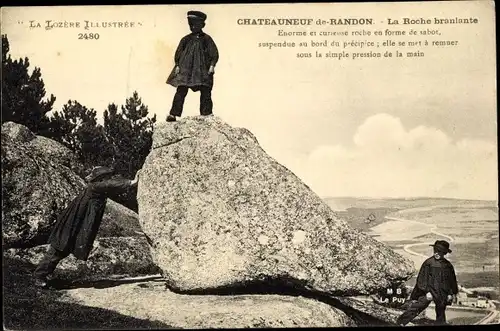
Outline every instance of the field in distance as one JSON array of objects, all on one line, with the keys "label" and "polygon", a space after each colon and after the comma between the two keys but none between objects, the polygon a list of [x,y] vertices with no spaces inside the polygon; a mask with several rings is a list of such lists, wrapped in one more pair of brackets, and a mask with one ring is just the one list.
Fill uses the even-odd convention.
[{"label": "field in distance", "polygon": [[341,217],[345,219],[353,226],[369,234],[378,240],[384,242],[396,251],[413,261],[417,269],[426,258],[432,255],[432,248],[428,245],[436,240],[446,240],[450,242],[453,252],[446,257],[455,265],[459,283],[466,287],[489,289],[498,292],[500,286],[499,263],[499,223],[497,201],[468,200],[437,198],[379,199],[344,197],[342,198],[325,198],[326,203]]}]

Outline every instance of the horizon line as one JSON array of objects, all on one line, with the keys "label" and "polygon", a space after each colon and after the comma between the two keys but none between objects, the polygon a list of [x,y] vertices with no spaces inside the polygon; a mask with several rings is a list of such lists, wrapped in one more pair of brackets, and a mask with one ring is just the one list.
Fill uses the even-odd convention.
[{"label": "horizon line", "polygon": [[446,197],[421,196],[399,196],[401,197],[376,196],[323,196],[322,199],[365,199],[378,200],[407,200],[412,199],[410,200],[427,199],[438,199],[455,200],[470,201],[493,202],[497,202],[498,204],[498,199],[488,199],[468,198]]}]

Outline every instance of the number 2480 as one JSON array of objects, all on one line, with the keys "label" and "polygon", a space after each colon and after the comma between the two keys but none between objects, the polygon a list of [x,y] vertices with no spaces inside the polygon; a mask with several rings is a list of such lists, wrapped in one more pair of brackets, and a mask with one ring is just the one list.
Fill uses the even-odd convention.
[{"label": "number 2480", "polygon": [[78,39],[81,40],[96,40],[100,38],[100,35],[97,33],[79,33],[78,35]]}]

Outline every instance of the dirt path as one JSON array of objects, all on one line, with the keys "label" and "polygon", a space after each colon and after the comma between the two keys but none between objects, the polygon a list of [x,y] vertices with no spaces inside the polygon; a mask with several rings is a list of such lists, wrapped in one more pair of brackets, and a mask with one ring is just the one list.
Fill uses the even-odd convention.
[{"label": "dirt path", "polygon": [[[450,236],[437,231],[438,227],[437,225],[433,224],[429,224],[417,221],[411,220],[407,220],[402,218],[387,216],[385,218],[388,220],[404,222],[409,223],[407,222],[415,223],[421,225],[430,227],[429,231],[434,234],[445,238],[450,242],[454,242],[454,238]],[[425,242],[423,243],[419,243],[409,244],[405,245],[403,249],[408,253],[413,255],[422,257],[427,258],[428,256],[419,253],[412,250],[411,248],[418,246],[427,245],[433,244],[435,242]]]},{"label": "dirt path", "polygon": [[476,325],[483,324],[489,324],[491,323],[499,316],[500,312],[496,310],[490,310],[490,313],[482,319],[476,323],[475,323]]},{"label": "dirt path", "polygon": [[[436,235],[446,238],[450,243],[454,242],[454,238],[448,235],[438,232],[438,226],[434,224],[429,224],[417,221],[411,220],[407,220],[402,218],[387,216],[385,218],[389,220],[396,221],[417,223],[421,225],[430,227],[430,232]],[[500,312],[494,308],[490,308],[490,313],[483,318],[474,324],[489,324],[493,322],[499,316]],[[421,254],[412,250],[413,246],[414,247],[433,244],[435,242],[426,242],[420,243],[408,244],[403,247],[404,251],[410,254],[421,257],[426,258],[429,256]]]}]

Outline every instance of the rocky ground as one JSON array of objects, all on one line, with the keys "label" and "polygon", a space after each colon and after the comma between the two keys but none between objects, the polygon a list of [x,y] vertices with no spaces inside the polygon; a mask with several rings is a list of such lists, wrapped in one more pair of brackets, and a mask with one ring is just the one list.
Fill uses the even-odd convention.
[{"label": "rocky ground", "polygon": [[[69,279],[53,283],[54,289],[42,290],[33,286],[31,275],[35,266],[28,262],[4,256],[3,262],[4,278],[4,325],[9,329],[131,329],[206,328],[225,328],[230,323],[236,327],[300,327],[307,325],[322,327],[327,326],[388,326],[401,312],[371,305],[363,305],[362,301],[340,303],[333,299],[311,299],[298,295],[258,294],[234,295],[182,295],[168,290],[162,277],[158,275],[131,277],[117,275],[99,280]],[[430,320],[419,318],[413,322],[419,325],[432,324]],[[377,316],[380,320],[362,312]],[[349,309],[351,305],[358,310]]]},{"label": "rocky ground", "polygon": [[152,149],[141,173],[138,191],[139,215],[112,201],[107,204],[106,215],[88,262],[82,262],[70,257],[57,266],[53,290],[39,290],[33,286],[31,274],[47,248],[44,244],[57,215],[83,186],[78,163],[70,152],[55,142],[37,137],[24,127],[9,122],[2,126],[2,177],[7,184],[2,191],[2,217],[4,248],[3,252],[5,325],[10,329],[70,328],[170,328],[311,327],[336,327],[392,325],[400,312],[355,299],[353,295],[373,293],[409,278],[414,271],[411,263],[385,245],[352,228],[293,174],[266,154],[251,133],[244,129],[231,127],[217,118],[206,119],[195,117],[171,124],[161,123],[155,128]]},{"label": "rocky ground", "polygon": [[[4,256],[3,261],[4,280],[3,285],[4,327],[11,330],[44,329],[48,330],[61,329],[110,329],[123,328],[127,329],[142,328],[171,328],[168,324],[153,320],[126,315],[113,310],[113,302],[108,302],[106,307],[95,307],[91,304],[83,303],[74,298],[65,290],[42,290],[34,286],[31,276],[35,266],[28,262]],[[121,284],[117,280],[101,284],[101,286],[115,286]],[[91,286],[98,283],[83,282],[78,286]],[[80,290],[85,291],[85,287]]]}]

